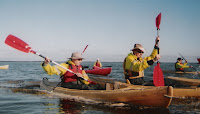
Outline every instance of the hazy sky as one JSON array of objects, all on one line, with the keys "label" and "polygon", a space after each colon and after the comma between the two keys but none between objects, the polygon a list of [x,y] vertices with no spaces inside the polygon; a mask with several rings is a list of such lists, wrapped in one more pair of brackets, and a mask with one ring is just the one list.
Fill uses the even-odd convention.
[{"label": "hazy sky", "polygon": [[152,52],[157,34],[155,23],[155,19],[160,12],[162,13],[160,28],[160,53],[162,58],[161,61],[175,61],[179,54],[180,53],[191,62],[197,62],[196,58],[200,56],[200,37],[199,39],[200,31],[200,0],[0,0],[0,61],[4,61],[15,60],[19,61],[24,60],[41,60],[43,59],[32,54],[27,54],[16,50],[6,45],[4,42],[6,38],[9,34],[13,34],[28,43],[32,48],[32,49],[45,56],[49,56],[52,60],[63,61],[70,57],[72,52],[79,51],[77,52],[82,52],[86,45],[89,45],[84,54],[86,61],[93,61],[98,58],[102,61],[123,61],[124,59],[133,47],[135,43],[141,43],[146,50],[143,57],[148,55]]}]

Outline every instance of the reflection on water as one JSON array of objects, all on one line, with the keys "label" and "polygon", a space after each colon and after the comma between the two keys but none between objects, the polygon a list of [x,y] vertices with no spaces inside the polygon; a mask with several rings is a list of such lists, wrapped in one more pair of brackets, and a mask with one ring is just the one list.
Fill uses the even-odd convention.
[{"label": "reflection on water", "polygon": [[84,106],[83,106],[80,104],[73,101],[63,99],[59,99],[59,101],[60,111],[58,112],[63,113],[74,114],[82,112],[84,112],[80,110],[84,110]]},{"label": "reflection on water", "polygon": [[169,109],[172,110],[169,112],[174,113],[184,113],[197,114],[197,113],[199,114],[200,110],[200,103],[199,99],[193,98],[195,99],[179,99],[175,98],[175,100],[174,98]]},{"label": "reflection on water", "polygon": [[132,113],[141,114],[148,114],[146,113],[157,114],[161,113],[164,114],[170,114],[170,113],[169,109],[165,108],[149,108],[129,106],[128,105],[124,106],[119,106],[119,107],[108,105],[96,104],[96,105],[94,104],[90,105],[92,104],[76,103],[78,102],[62,99],[60,99],[60,112],[63,113],[63,112],[66,113],[74,114],[77,113],[105,113],[122,114],[124,113],[129,114],[134,114]]}]

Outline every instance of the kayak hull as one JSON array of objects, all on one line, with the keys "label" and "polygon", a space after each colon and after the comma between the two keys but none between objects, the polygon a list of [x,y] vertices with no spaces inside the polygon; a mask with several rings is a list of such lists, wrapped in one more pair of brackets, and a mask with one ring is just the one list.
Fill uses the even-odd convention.
[{"label": "kayak hull", "polygon": [[[165,108],[169,106],[171,102],[172,98],[170,97],[173,96],[173,89],[170,85],[170,87],[165,87],[145,88],[135,88],[137,89],[132,88],[132,86],[129,85],[124,83],[116,83],[119,84],[118,89],[108,90],[83,90],[71,89],[60,87],[55,87],[55,89],[52,85],[48,85],[49,83],[43,79],[42,83],[41,81],[41,86],[42,88],[51,89],[53,90],[53,93],[63,94],[63,95],[76,97],[82,99],[87,99],[104,102],[115,102],[113,103],[119,102],[131,104],[136,106],[159,107],[163,107]],[[111,86],[115,86],[111,83],[110,84]]]},{"label": "kayak hull", "polygon": [[109,67],[107,68],[97,69],[85,70],[86,73],[98,75],[104,75],[105,76],[111,73],[112,69],[113,68]]}]

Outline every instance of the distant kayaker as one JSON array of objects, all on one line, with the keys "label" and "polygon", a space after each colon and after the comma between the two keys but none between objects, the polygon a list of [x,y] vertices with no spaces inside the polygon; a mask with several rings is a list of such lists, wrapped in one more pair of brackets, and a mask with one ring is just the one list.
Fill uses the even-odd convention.
[{"label": "distant kayaker", "polygon": [[180,71],[184,72],[184,69],[187,68],[191,68],[194,67],[190,65],[189,67],[187,64],[187,63],[186,59],[184,65],[182,62],[183,59],[179,57],[178,59],[177,57],[177,62],[175,64],[175,69],[176,71]]},{"label": "distant kayaker", "polygon": [[[89,78],[83,69],[81,64],[83,59],[81,54],[78,52],[74,52],[73,54],[72,52],[71,58],[67,58],[70,59],[65,63],[61,63],[60,65],[74,72],[76,74],[71,73],[60,67],[55,65],[56,66],[52,66],[49,64],[50,60],[49,58],[45,58],[45,60],[42,64],[43,69],[48,73],[46,74],[52,75],[56,74],[61,76],[61,82],[62,80],[61,86],[66,88],[75,89],[83,89],[81,90],[90,89],[99,89],[98,85],[93,85],[89,83],[91,82],[85,81],[88,80],[89,80]],[[86,80],[84,80],[85,78]],[[100,89],[102,89],[101,87]]]},{"label": "distant kayaker", "polygon": [[94,62],[93,69],[95,69],[95,67],[100,68],[102,68],[102,65],[99,59],[99,57],[95,63]]},{"label": "distant kayaker", "polygon": [[128,54],[128,55],[125,59],[123,65],[125,78],[128,84],[129,83],[139,85],[141,85],[145,83],[144,78],[144,69],[145,69],[151,66],[156,61],[159,59],[160,59],[160,55],[158,53],[159,48],[158,47],[158,41],[161,39],[158,37],[156,37],[155,44],[154,48],[150,56],[142,58],[142,56],[145,51],[145,50],[141,44],[135,44],[133,49],[131,49],[132,52]]}]

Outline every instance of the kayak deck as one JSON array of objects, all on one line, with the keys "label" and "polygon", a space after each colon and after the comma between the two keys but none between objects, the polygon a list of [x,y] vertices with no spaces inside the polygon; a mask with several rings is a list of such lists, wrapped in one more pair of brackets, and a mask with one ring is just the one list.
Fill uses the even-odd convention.
[{"label": "kayak deck", "polygon": [[163,73],[176,74],[196,74],[194,75],[200,74],[200,72],[193,72],[187,71],[183,72],[181,71],[167,70],[163,70]]},{"label": "kayak deck", "polygon": [[169,79],[173,80],[178,81],[183,84],[191,86],[196,86],[196,87],[200,85],[200,80],[198,79],[192,79],[184,78],[176,77],[168,76],[167,79]]}]

